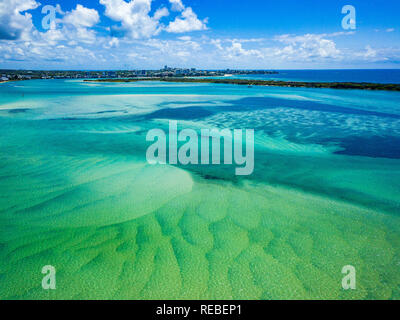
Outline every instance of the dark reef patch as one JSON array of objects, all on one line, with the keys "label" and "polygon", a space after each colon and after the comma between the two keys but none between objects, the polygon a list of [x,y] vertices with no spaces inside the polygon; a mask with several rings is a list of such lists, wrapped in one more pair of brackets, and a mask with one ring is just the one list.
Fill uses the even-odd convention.
[{"label": "dark reef patch", "polygon": [[31,109],[28,108],[21,108],[17,109],[12,109],[8,110],[8,113],[13,114],[25,113]]},{"label": "dark reef patch", "polygon": [[387,118],[400,119],[400,114],[395,114],[380,112],[358,109],[357,108],[343,107],[327,104],[310,101],[303,101],[283,99],[259,97],[247,97],[242,99],[231,101],[225,101],[231,104],[231,106],[222,106],[218,108],[218,110],[229,111],[236,111],[240,112],[245,111],[282,108],[286,108],[303,110],[324,112],[346,114],[357,115],[374,116]]},{"label": "dark reef patch", "polygon": [[340,146],[345,149],[335,153],[338,154],[357,156],[361,156],[377,158],[381,158],[400,159],[400,137],[381,137],[377,136],[369,137],[353,137],[340,138]]},{"label": "dark reef patch", "polygon": [[214,113],[207,109],[202,107],[185,107],[183,108],[168,108],[159,110],[145,116],[146,120],[155,119],[166,119],[183,120],[187,120],[200,119],[205,118],[214,114]]}]

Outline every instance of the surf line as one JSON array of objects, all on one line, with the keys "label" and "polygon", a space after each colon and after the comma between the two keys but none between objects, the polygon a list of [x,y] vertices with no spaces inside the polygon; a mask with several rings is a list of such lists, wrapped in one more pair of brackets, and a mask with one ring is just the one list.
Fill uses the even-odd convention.
[{"label": "surf line", "polygon": [[[147,162],[152,165],[159,164],[164,164],[177,165],[178,163],[182,165],[221,165],[221,140],[223,140],[223,164],[228,165],[232,165],[234,161],[237,166],[235,170],[235,175],[246,176],[251,175],[254,170],[254,129],[246,129],[244,142],[243,139],[243,129],[231,129],[201,129],[199,138],[198,131],[191,129],[184,129],[178,132],[178,121],[172,120],[169,121],[168,144],[168,158],[167,155],[167,135],[163,129],[152,129],[148,131],[146,138],[146,142],[155,142],[147,148],[146,156]],[[185,143],[178,148],[178,142]],[[243,154],[243,143],[245,146],[245,154]]]}]

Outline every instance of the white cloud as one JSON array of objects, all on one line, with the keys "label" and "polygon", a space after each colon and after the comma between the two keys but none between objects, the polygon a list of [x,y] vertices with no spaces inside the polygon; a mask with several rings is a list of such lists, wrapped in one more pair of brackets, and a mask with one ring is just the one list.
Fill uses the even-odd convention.
[{"label": "white cloud", "polygon": [[24,11],[35,9],[41,4],[33,0],[0,0],[0,39],[11,40],[16,40],[22,37],[31,30],[33,26],[32,21],[32,15]]},{"label": "white cloud", "polygon": [[202,43],[205,47],[208,44],[212,45],[214,49],[210,48],[211,61],[219,61],[226,64],[229,62],[231,67],[244,68],[287,68],[318,66],[336,66],[340,63],[353,62],[355,51],[344,48],[339,49],[333,38],[341,36],[351,36],[355,32],[337,32],[339,33],[325,34],[285,35],[281,35],[268,39],[263,38],[233,39],[209,39]]},{"label": "white cloud", "polygon": [[258,50],[254,49],[244,49],[241,43],[236,41],[233,41],[231,46],[226,49],[227,57],[230,58],[244,56],[254,56],[258,58],[263,58],[263,57],[262,53]]},{"label": "white cloud", "polygon": [[155,20],[159,20],[164,17],[169,16],[169,12],[167,8],[162,8],[158,9],[155,13],[153,17]]},{"label": "white cloud", "polygon": [[207,19],[203,20],[199,20],[197,16],[190,7],[185,7],[181,0],[169,0],[173,11],[181,11],[180,15],[170,22],[166,28],[159,20],[169,15],[168,9],[164,7],[159,8],[152,17],[150,14],[153,0],[131,0],[127,2],[123,0],[100,0],[100,3],[106,7],[105,15],[115,21],[120,22],[120,26],[112,27],[113,36],[120,37],[126,37],[132,39],[143,39],[150,38],[157,35],[163,30],[172,33],[181,33],[193,31],[206,30]]},{"label": "white cloud", "polygon": [[170,3],[172,7],[173,12],[174,11],[182,11],[186,8],[185,7],[182,2],[182,0],[169,0]]},{"label": "white cloud", "polygon": [[[0,44],[0,56],[3,63],[14,61],[20,62],[20,67],[27,66],[42,65],[55,67],[61,65],[72,68],[71,62],[75,68],[105,63],[120,62],[128,62],[126,52],[135,48],[139,51],[137,59],[157,63],[166,59],[171,59],[178,64],[186,61],[189,65],[193,52],[201,52],[202,48],[199,42],[193,40],[189,36],[181,37],[176,40],[162,40],[152,38],[167,28],[160,20],[169,15],[169,10],[165,6],[153,11],[151,6],[154,0],[99,0],[105,7],[105,15],[115,21],[114,26],[110,27],[111,34],[107,36],[98,32],[99,28],[94,28],[100,21],[100,14],[94,9],[87,8],[80,4],[65,14],[58,5],[56,12],[62,17],[58,18],[54,27],[42,33],[32,25],[32,16],[23,11],[37,8],[40,4],[33,0],[0,0],[0,39],[7,40]],[[180,32],[205,29],[205,21],[200,21],[191,8],[185,8],[181,1],[171,1],[172,8],[181,10],[173,21],[170,30]],[[149,52],[149,46],[157,48],[157,52]]]},{"label": "white cloud", "polygon": [[210,43],[214,45],[218,50],[224,50],[223,48],[221,39],[211,39]]},{"label": "white cloud", "polygon": [[100,0],[100,3],[106,7],[105,15],[113,20],[121,23],[121,26],[112,29],[115,35],[115,36],[122,37],[126,36],[133,39],[149,38],[158,34],[159,34],[162,29],[158,21],[163,17],[167,15],[168,11],[164,8],[158,9],[152,18],[150,15],[152,0],[133,0],[126,2],[123,0]]},{"label": "white cloud", "polygon": [[186,41],[191,41],[192,38],[189,36],[182,36],[178,38],[179,40]]},{"label": "white cloud", "polygon": [[389,61],[391,61],[396,63],[400,63],[400,48],[374,48],[370,45],[367,45],[364,50],[358,52],[354,52],[353,56],[354,60],[361,60],[359,59],[369,62],[382,62],[386,63]]},{"label": "white cloud", "polygon": [[[68,44],[72,46],[76,43],[94,44],[97,40],[96,32],[91,28],[94,26],[100,21],[99,13],[94,9],[90,9],[78,4],[75,9],[71,10],[70,12],[64,13],[64,17],[61,19],[57,19],[57,24],[62,27],[51,29],[43,33],[36,32],[38,31],[33,32],[33,38],[37,42],[48,43],[46,44],[54,46],[59,42],[64,41],[68,41]],[[62,12],[60,7],[60,12]]]},{"label": "white cloud", "polygon": [[389,28],[385,30],[387,31],[385,32],[390,32],[388,33],[393,32],[396,30],[393,28]]},{"label": "white cloud", "polygon": [[52,45],[53,43],[53,45],[57,44],[57,42],[66,40],[65,34],[62,29],[51,29],[46,32],[47,33],[39,34],[40,36],[41,34],[42,41],[45,41]]},{"label": "white cloud", "polygon": [[69,28],[64,28],[65,32],[69,35],[68,36],[71,40],[75,39],[80,42],[83,42],[88,44],[92,44],[98,41],[95,31],[90,29],[84,28],[78,28],[70,30],[67,29]]},{"label": "white cloud", "polygon": [[95,9],[91,9],[83,7],[82,5],[78,4],[76,8],[76,9],[73,10],[67,13],[66,14],[63,19],[62,22],[67,24],[71,24],[76,27],[84,27],[88,28],[92,27],[97,24],[100,20],[100,18],[98,13]]},{"label": "white cloud", "polygon": [[[191,7],[185,7],[181,0],[168,0],[171,6],[170,11],[165,7],[153,8],[154,0],[99,0],[105,7],[105,15],[115,21],[110,29],[112,35],[105,35],[101,31],[101,26],[94,28],[100,20],[99,12],[78,4],[75,9],[64,14],[59,7],[57,27],[41,33],[32,26],[32,16],[23,11],[36,8],[40,4],[33,0],[0,0],[0,41],[0,57],[2,65],[20,68],[26,67],[79,68],[157,68],[166,64],[179,67],[232,68],[265,68],[353,66],[359,63],[370,64],[371,62],[400,63],[400,49],[393,44],[391,48],[362,47],[356,42],[353,48],[339,47],[340,42],[334,37],[355,35],[355,31],[326,34],[280,35],[273,38],[210,38],[211,34],[183,35],[179,33],[207,29],[207,20],[200,20]],[[167,40],[157,36],[163,31],[178,34],[176,40]],[[173,17],[165,19],[164,25],[162,18],[169,16],[170,12]],[[387,33],[395,30],[386,28]]]},{"label": "white cloud", "polygon": [[119,45],[119,41],[118,38],[112,38],[109,42],[109,44],[108,42],[109,47],[117,47]]},{"label": "white cloud", "polygon": [[181,16],[178,16],[175,20],[171,22],[165,30],[171,33],[181,33],[195,31],[206,30],[207,28],[206,24],[208,19],[202,21],[198,19],[197,15],[193,12],[192,8],[188,7],[182,12]]},{"label": "white cloud", "polygon": [[366,51],[364,55],[365,58],[375,58],[377,55],[377,51],[372,48],[372,47],[368,45],[367,47],[366,45]]},{"label": "white cloud", "polygon": [[[278,51],[278,53],[286,55],[286,58],[293,60],[298,60],[298,59],[306,61],[318,59],[323,58],[325,59],[330,58],[340,58],[341,54],[340,50],[336,48],[336,44],[333,40],[325,38],[330,35],[323,34],[308,34],[299,36],[286,35],[282,35],[274,38],[276,40],[288,46]],[[331,34],[330,36],[335,36],[342,35],[345,33]]]}]

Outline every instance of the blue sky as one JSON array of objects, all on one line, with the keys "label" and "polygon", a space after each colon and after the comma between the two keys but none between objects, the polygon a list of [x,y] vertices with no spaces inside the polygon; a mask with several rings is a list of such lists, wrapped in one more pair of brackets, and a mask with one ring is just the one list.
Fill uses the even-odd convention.
[{"label": "blue sky", "polygon": [[[227,68],[298,69],[363,68],[400,68],[400,0],[346,0],[323,1],[317,0],[248,0],[244,1],[230,0],[0,0],[0,68],[67,69],[136,69],[159,68],[165,65],[214,69]],[[355,10],[354,29],[343,29],[342,22],[344,16],[342,7],[350,4]],[[51,11],[41,12],[48,5],[56,10],[55,20],[48,15]]]}]

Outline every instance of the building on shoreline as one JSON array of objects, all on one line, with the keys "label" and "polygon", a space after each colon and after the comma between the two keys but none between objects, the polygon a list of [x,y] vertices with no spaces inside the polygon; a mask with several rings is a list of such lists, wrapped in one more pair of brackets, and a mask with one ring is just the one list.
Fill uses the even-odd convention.
[{"label": "building on shoreline", "polygon": [[43,79],[102,79],[106,78],[110,79],[119,78],[158,77],[216,77],[229,75],[268,74],[274,74],[278,73],[274,71],[260,70],[198,70],[194,68],[173,68],[166,66],[162,69],[158,70],[121,70],[99,71],[85,71],[79,70],[71,71],[53,70],[55,71],[23,70],[0,70],[3,74],[2,78],[8,78],[8,80],[20,80]]}]

